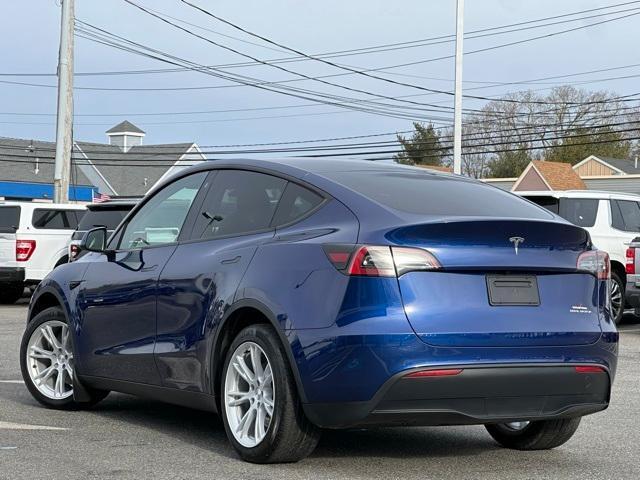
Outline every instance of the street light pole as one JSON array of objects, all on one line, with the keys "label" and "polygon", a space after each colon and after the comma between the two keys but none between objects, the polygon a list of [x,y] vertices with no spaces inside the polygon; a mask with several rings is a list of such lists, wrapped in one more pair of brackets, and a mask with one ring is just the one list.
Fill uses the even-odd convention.
[{"label": "street light pole", "polygon": [[455,86],[454,109],[454,145],[453,149],[454,163],[454,173],[458,175],[462,173],[462,101],[462,80],[463,58],[463,38],[464,0],[457,0],[456,23],[456,42],[455,65]]},{"label": "street light pole", "polygon": [[69,198],[69,183],[72,146],[73,104],[73,70],[74,48],[74,0],[62,0],[62,8],[58,71],[58,89],[55,162],[54,177],[54,202],[59,203],[67,203]]}]

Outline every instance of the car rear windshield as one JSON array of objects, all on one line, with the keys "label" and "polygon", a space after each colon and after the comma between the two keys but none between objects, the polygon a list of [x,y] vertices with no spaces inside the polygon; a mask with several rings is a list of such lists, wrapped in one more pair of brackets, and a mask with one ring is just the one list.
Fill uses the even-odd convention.
[{"label": "car rear windshield", "polygon": [[388,170],[362,171],[323,173],[327,177],[383,205],[396,210],[413,214],[443,216],[498,216],[502,217],[548,219],[553,217],[543,209],[500,189],[477,182],[449,177],[409,171],[405,172]]},{"label": "car rear windshield", "polygon": [[120,223],[131,209],[132,206],[113,209],[104,209],[88,210],[87,212],[78,225],[78,230],[87,231],[96,227],[105,227],[109,230],[114,230]]},{"label": "car rear windshield", "polygon": [[0,232],[13,232],[17,229],[19,225],[20,211],[20,207],[16,206],[0,206]]},{"label": "car rear windshield", "polygon": [[581,198],[557,198],[549,196],[525,195],[525,198],[559,215],[568,221],[576,225],[583,227],[590,227],[594,226],[596,218],[599,200],[595,199]]}]

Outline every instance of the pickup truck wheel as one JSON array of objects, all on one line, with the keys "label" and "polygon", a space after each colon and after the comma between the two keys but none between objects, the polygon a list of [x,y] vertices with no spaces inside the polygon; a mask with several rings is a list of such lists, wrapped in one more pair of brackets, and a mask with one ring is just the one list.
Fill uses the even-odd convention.
[{"label": "pickup truck wheel", "polygon": [[18,301],[22,296],[24,292],[24,285],[21,283],[12,283],[10,284],[0,284],[0,304],[12,304]]},{"label": "pickup truck wheel", "polygon": [[611,275],[610,290],[612,319],[616,325],[620,323],[624,312],[625,300],[625,287],[620,276],[616,272],[612,272]]}]

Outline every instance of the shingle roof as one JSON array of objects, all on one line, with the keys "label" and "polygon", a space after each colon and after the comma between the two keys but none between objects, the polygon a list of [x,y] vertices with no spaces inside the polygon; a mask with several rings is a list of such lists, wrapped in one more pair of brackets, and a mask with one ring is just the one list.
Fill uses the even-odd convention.
[{"label": "shingle roof", "polygon": [[[23,139],[0,137],[0,180],[16,182],[43,183],[49,184],[53,182],[54,173],[55,143]],[[77,168],[73,168],[71,174],[71,180],[72,184],[89,186],[93,183]],[[73,159],[78,158],[78,152],[73,151]]]},{"label": "shingle roof", "polygon": [[609,157],[595,157],[602,161],[622,171],[626,174],[640,174],[640,162],[638,163],[639,167],[637,168],[635,167],[635,163],[633,160],[617,158]]},{"label": "shingle roof", "polygon": [[[71,184],[90,186],[97,186],[102,193],[115,194],[119,196],[143,196],[194,144],[188,143],[134,146],[125,153],[119,146],[99,143],[76,142],[72,155],[75,165],[71,173]],[[43,183],[52,184],[54,175],[55,143],[12,138],[0,137],[0,181]],[[104,188],[104,183],[96,173],[93,167],[87,164],[87,157],[113,189],[114,193]]]},{"label": "shingle roof", "polygon": [[130,132],[134,133],[145,134],[145,132],[138,127],[126,120],[113,127],[106,131],[107,134],[114,133],[119,133]]},{"label": "shingle roof", "polygon": [[577,174],[573,169],[571,164],[561,162],[541,161],[532,161],[533,166],[545,180],[552,190],[575,190],[586,189],[587,187],[583,180]]},{"label": "shingle roof", "polygon": [[94,143],[77,142],[79,146],[91,161],[95,163],[97,168],[113,188],[118,196],[128,196],[143,195],[163,176],[166,171],[186,153],[194,145],[190,143],[134,146],[125,153],[119,146]]}]

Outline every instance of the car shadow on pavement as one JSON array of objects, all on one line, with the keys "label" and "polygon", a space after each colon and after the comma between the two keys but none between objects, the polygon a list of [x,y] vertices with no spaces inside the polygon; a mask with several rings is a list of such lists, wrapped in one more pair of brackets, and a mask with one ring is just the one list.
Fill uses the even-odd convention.
[{"label": "car shadow on pavement", "polygon": [[120,423],[124,422],[147,429],[152,429],[175,440],[189,443],[195,446],[224,456],[237,458],[230,444],[228,443],[221,418],[216,414],[118,393],[112,393],[102,402],[97,405],[91,410],[92,414]]},{"label": "car shadow on pavement", "polygon": [[[466,427],[446,427],[416,428],[391,428],[347,430],[324,430],[318,446],[310,458],[368,457],[385,458],[432,457],[443,457],[480,454],[495,446],[488,434],[478,435],[470,435]],[[172,438],[229,458],[238,459],[237,455],[227,440],[222,421],[219,415],[121,394],[111,394],[107,399],[96,406],[90,413],[115,422],[126,422],[141,428],[152,429]],[[123,439],[123,443],[131,442]]]},{"label": "car shadow on pavement", "polygon": [[456,457],[477,455],[497,446],[488,434],[478,435],[471,434],[469,427],[399,427],[395,428],[382,428],[363,430],[324,430],[320,442],[312,456],[320,458],[354,457],[398,458],[423,457],[433,458],[454,456]]}]

